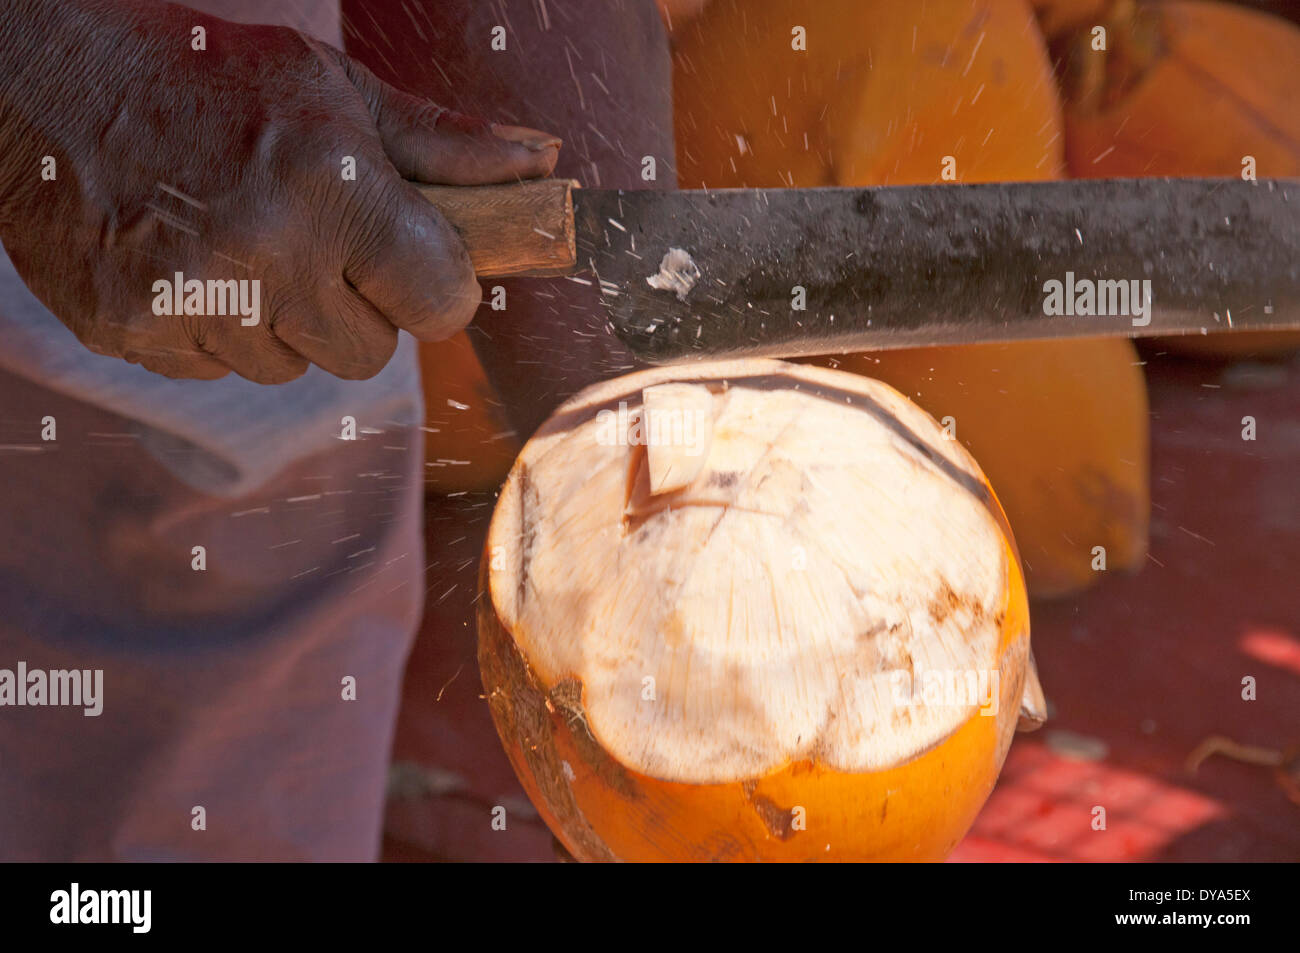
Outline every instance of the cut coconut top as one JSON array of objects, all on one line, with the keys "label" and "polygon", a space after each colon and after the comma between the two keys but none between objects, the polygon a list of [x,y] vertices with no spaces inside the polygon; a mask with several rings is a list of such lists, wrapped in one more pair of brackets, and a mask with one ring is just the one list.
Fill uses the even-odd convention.
[{"label": "cut coconut top", "polygon": [[905,761],[946,737],[999,691],[977,698],[975,685],[996,669],[1009,581],[1009,553],[983,477],[972,457],[925,413],[887,385],[852,374],[770,360],[743,360],[647,370],[598,385],[568,401],[526,445],[502,491],[489,532],[490,596],[499,618],[544,684],[579,681],[587,730],[620,763],[652,777],[695,783],[722,783],[760,777],[793,762],[817,762],[840,772],[877,770]]}]

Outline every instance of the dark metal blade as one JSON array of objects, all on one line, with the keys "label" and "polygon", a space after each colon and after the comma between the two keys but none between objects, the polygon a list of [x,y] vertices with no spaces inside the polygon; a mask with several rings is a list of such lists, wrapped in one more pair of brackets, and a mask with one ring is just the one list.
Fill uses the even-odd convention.
[{"label": "dark metal blade", "polygon": [[[579,264],[599,283],[614,331],[640,359],[656,363],[739,355],[795,356],[856,350],[1022,339],[1114,335],[1139,336],[1247,329],[1300,328],[1300,180],[1136,179],[844,189],[623,192],[578,189],[574,192]],[[1062,307],[1069,284],[1073,276],[1071,303],[1084,305],[1081,282],[1150,282],[1149,324],[1131,299],[1126,314],[1045,314],[1050,280],[1060,281]],[[688,291],[691,264],[667,270],[687,281],[660,291],[648,282],[674,247],[688,254],[700,277]],[[1119,285],[1100,286],[1103,308],[1121,310]],[[795,309],[796,286],[804,289],[805,310]]]}]

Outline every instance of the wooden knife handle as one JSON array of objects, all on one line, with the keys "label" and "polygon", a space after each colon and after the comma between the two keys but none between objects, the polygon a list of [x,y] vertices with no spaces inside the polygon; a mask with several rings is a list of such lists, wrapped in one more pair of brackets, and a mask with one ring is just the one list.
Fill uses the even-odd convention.
[{"label": "wooden knife handle", "polygon": [[462,237],[478,277],[562,275],[574,271],[576,258],[572,189],[578,185],[577,181],[561,179],[543,179],[505,185],[458,187],[416,185],[421,193],[437,207]]}]

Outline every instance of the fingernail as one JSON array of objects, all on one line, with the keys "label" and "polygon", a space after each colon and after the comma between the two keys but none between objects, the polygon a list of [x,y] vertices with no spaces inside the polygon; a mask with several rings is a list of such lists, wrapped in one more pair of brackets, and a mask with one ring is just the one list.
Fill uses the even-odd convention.
[{"label": "fingernail", "polygon": [[532,151],[541,151],[547,148],[559,148],[562,143],[561,139],[548,133],[526,127],[509,125],[493,124],[492,131],[495,135],[505,140],[518,143],[523,145]]}]

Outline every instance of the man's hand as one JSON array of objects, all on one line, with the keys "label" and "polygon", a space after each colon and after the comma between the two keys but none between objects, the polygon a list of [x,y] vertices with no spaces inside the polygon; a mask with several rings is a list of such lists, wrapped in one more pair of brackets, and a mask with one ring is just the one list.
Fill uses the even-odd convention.
[{"label": "man's hand", "polygon": [[[0,238],[27,286],[90,348],[174,377],[219,378],[231,371],[263,384],[289,381],[314,363],[343,378],[370,378],[392,357],[399,327],[426,341],[444,338],[469,323],[481,296],[459,236],[405,179],[459,186],[546,176],[556,163],[560,141],[544,133],[472,119],[398,92],[339,51],[286,28],[238,25],[151,0],[9,0],[0,27]],[[243,281],[245,312],[189,314],[215,298],[184,287],[191,279],[216,288],[216,301]],[[177,294],[159,290],[179,274],[185,278]]]}]

